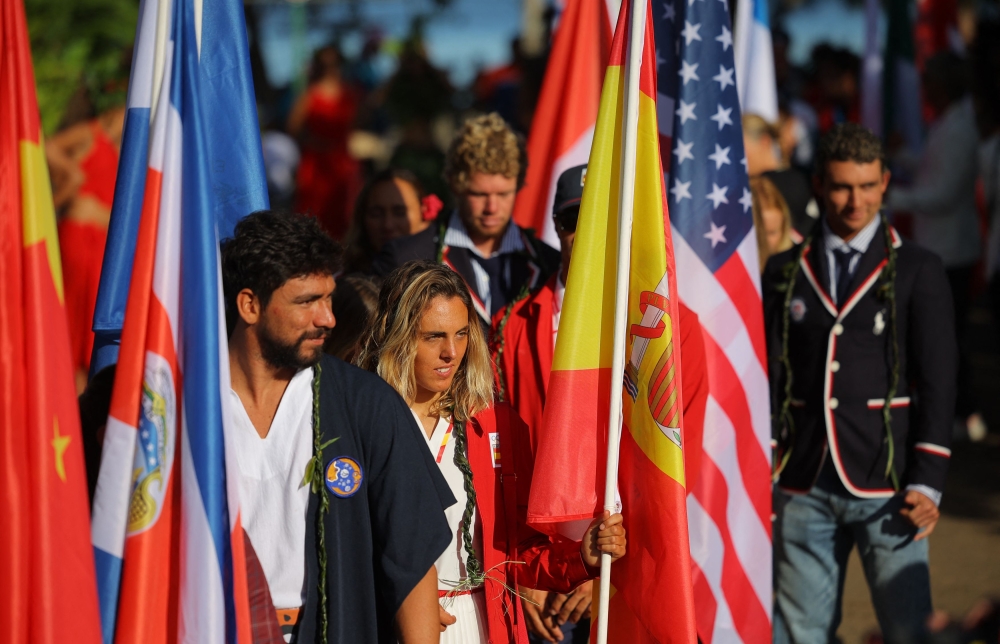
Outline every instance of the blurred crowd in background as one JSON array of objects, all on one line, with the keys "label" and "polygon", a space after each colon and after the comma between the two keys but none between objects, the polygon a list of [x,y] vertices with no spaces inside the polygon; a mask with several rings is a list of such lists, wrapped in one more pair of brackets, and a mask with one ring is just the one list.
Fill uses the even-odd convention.
[{"label": "blurred crowd in background", "polygon": [[[459,124],[469,115],[496,112],[527,137],[546,68],[546,50],[526,54],[520,38],[511,39],[509,61],[480,71],[469,85],[455,86],[447,71],[432,64],[418,20],[407,38],[389,47],[376,28],[366,31],[358,54],[345,56],[336,33],[312,53],[299,81],[277,88],[268,80],[256,40],[259,18],[254,4],[246,8],[261,127],[261,139],[272,207],[310,213],[346,248],[346,276],[336,294],[335,312],[346,327],[366,317],[349,312],[374,309],[376,288],[367,277],[372,260],[386,241],[422,231],[453,205],[442,174],[446,147]],[[897,132],[884,133],[893,178],[887,202],[897,229],[942,257],[951,283],[963,352],[955,434],[980,441],[989,431],[969,385],[967,326],[973,299],[988,291],[995,320],[1000,320],[1000,80],[1000,14],[993,3],[960,10],[959,38],[946,50],[921,63],[922,110],[925,127],[922,145],[915,147]],[[761,261],[801,240],[820,214],[811,183],[813,154],[819,137],[837,123],[861,120],[862,60],[854,51],[824,43],[815,46],[806,65],[795,65],[788,55],[795,37],[778,26],[771,30],[781,117],[774,123],[754,114],[743,114],[744,137]],[[67,309],[80,391],[85,386],[93,340],[91,326],[113,197],[124,119],[124,103],[130,53],[126,51],[98,85],[91,81],[63,90],[69,96],[59,114],[43,111],[50,133],[46,147],[58,216]],[[957,641],[991,619],[995,633],[996,612],[993,608],[958,625],[940,617],[940,631]],[[347,329],[330,351],[349,358],[363,325]],[[386,75],[374,61],[391,49],[396,68]],[[48,78],[43,62],[39,68],[40,93]],[[555,14],[550,9],[543,23],[550,27]]]}]

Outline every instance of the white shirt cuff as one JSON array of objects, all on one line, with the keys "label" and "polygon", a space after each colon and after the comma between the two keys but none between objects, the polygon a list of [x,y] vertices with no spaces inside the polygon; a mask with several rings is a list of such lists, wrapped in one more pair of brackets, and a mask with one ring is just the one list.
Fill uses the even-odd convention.
[{"label": "white shirt cuff", "polygon": [[911,484],[906,487],[907,490],[913,490],[919,492],[930,499],[936,506],[940,505],[942,494],[941,492],[925,485],[919,484]]}]

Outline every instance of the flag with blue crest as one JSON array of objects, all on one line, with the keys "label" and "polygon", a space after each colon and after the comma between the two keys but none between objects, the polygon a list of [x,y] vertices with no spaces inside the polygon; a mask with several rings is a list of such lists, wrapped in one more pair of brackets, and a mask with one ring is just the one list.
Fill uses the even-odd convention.
[{"label": "flag with blue crest", "polygon": [[[256,138],[256,119],[243,122],[242,143],[232,141],[233,121],[223,128],[216,120],[232,119],[220,94],[234,90],[223,80],[246,62],[242,4],[237,0],[204,3],[197,0],[145,0],[138,38],[162,36],[162,47],[149,58],[162,66],[151,75],[159,80],[149,118],[149,134],[123,144],[145,145],[145,164],[139,209],[135,214],[134,253],[127,280],[122,276],[115,284],[127,284],[120,351],[93,511],[92,539],[97,567],[104,643],[251,642],[250,621],[238,488],[238,468],[226,428],[230,382],[219,251],[220,237],[230,233],[236,219],[267,203],[256,190],[255,165],[260,165],[260,144],[242,159],[239,147]],[[242,178],[229,171],[241,167],[250,174]],[[245,113],[255,113],[255,103],[240,106]],[[142,112],[132,112],[128,118],[142,118]]]}]

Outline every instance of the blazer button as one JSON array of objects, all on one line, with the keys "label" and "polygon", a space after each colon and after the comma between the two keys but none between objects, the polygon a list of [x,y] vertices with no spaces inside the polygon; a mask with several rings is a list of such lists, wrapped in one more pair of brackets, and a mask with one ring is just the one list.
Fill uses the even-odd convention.
[{"label": "blazer button", "polygon": [[842,334],[844,330],[843,326],[839,323],[838,323],[833,326],[833,331],[834,335],[838,336],[842,335]]},{"label": "blazer button", "polygon": [[829,407],[832,411],[833,410],[837,409],[839,405],[839,402],[837,398],[831,398],[829,401]]},{"label": "blazer button", "polygon": [[835,360],[830,363],[830,368],[831,372],[835,373],[839,371],[840,367],[840,363]]}]

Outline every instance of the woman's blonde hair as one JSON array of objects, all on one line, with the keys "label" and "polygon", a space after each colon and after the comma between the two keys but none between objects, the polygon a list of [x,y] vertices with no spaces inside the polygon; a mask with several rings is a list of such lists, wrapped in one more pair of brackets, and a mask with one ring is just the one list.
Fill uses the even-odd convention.
[{"label": "woman's blonde hair", "polygon": [[782,252],[792,247],[793,243],[791,236],[791,217],[788,205],[782,194],[771,180],[764,176],[758,176],[750,179],[749,183],[752,197],[752,211],[756,234],[759,256],[760,268],[762,272],[767,261],[772,254],[768,245],[766,231],[764,224],[763,213],[765,209],[778,209],[782,214],[782,227],[781,240],[775,252]]},{"label": "woman's blonde hair", "polygon": [[523,138],[516,134],[499,114],[494,113],[467,119],[450,144],[445,160],[444,177],[454,194],[459,195],[466,192],[472,173],[499,174],[509,178],[516,178],[518,190],[523,186],[527,168],[527,154]]},{"label": "woman's blonde hair", "polygon": [[414,367],[421,318],[433,299],[439,297],[460,299],[468,311],[469,339],[465,356],[459,365],[451,387],[439,400],[434,413],[447,412],[455,421],[464,422],[493,403],[493,373],[485,335],[472,302],[467,286],[459,275],[447,267],[424,261],[413,261],[403,265],[388,276],[382,286],[373,322],[363,342],[356,364],[362,368],[378,374],[411,405],[416,397],[416,382]]}]

